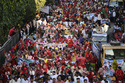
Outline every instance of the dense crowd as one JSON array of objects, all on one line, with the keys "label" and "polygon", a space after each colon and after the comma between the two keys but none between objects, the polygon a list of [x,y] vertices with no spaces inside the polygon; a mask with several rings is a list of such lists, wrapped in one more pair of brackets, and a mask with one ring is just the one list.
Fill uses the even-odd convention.
[{"label": "dense crowd", "polygon": [[[8,53],[4,53],[6,58],[5,63],[1,69],[0,67],[0,83],[123,83],[124,79],[125,67],[125,58],[124,60],[121,65],[122,66],[118,66],[118,64],[114,56],[112,65],[102,65],[104,66],[98,65],[98,60],[96,56],[94,56],[91,45],[92,41],[91,37],[93,32],[96,32],[95,28],[101,27],[102,31],[102,33],[106,33],[109,34],[115,30],[118,29],[116,30],[124,31],[123,25],[124,21],[124,17],[122,8],[108,8],[110,7],[104,5],[103,1],[101,1],[101,0],[97,2],[94,0],[66,0],[62,1],[62,0],[60,2],[56,2],[57,4],[51,7],[50,10],[51,15],[46,15],[43,18],[41,14],[37,14],[32,27],[32,23],[26,23],[24,27],[20,30],[20,38],[21,36],[19,43],[12,47],[12,48]],[[110,24],[111,22],[115,24],[115,25],[111,27]],[[33,25],[36,29],[35,31],[33,27]],[[124,35],[122,39],[124,42]],[[112,30],[113,27],[113,31],[109,31],[110,29]],[[33,31],[32,35],[30,32]]]}]

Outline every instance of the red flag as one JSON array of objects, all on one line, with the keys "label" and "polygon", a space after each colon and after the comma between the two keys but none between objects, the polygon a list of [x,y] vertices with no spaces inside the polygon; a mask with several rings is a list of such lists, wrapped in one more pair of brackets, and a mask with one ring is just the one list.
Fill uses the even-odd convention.
[{"label": "red flag", "polygon": [[14,48],[15,51],[17,48],[17,43]]},{"label": "red flag", "polygon": [[5,55],[5,50],[3,50],[3,55]]},{"label": "red flag", "polygon": [[107,16],[109,16],[108,8],[106,7],[105,6],[106,13],[107,11]]}]

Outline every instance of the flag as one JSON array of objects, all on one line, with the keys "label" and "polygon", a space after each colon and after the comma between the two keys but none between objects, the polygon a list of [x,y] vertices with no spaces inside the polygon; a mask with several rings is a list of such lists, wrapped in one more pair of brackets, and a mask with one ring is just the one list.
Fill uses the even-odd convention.
[{"label": "flag", "polygon": [[30,52],[33,51],[37,50],[36,49],[36,42],[35,42],[28,47],[28,48]]},{"label": "flag", "polygon": [[16,45],[12,47],[12,52],[15,54],[17,54],[17,43]]},{"label": "flag", "polygon": [[14,48],[14,53],[17,54],[17,43]]},{"label": "flag", "polygon": [[107,16],[109,16],[109,14],[107,6],[106,5],[105,9],[107,13]]}]

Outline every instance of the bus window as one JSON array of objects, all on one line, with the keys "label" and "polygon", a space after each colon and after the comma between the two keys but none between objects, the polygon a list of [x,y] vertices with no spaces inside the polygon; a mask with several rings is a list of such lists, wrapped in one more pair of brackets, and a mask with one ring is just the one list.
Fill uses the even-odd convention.
[{"label": "bus window", "polygon": [[106,49],[105,52],[105,59],[111,60],[114,55],[114,53],[112,49]]},{"label": "bus window", "polygon": [[125,49],[115,49],[113,50],[115,55],[116,59],[123,59],[125,56]]},{"label": "bus window", "polygon": [[123,59],[125,56],[125,49],[106,49],[105,52],[105,59],[107,59],[111,60],[114,55],[116,59]]}]

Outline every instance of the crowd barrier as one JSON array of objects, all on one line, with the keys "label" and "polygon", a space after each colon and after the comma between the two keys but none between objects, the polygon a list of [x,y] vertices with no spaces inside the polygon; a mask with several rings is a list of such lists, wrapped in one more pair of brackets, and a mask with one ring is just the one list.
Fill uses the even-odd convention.
[{"label": "crowd barrier", "polygon": [[16,34],[9,38],[3,45],[0,49],[0,55],[2,56],[3,55],[3,51],[5,51],[5,53],[10,51],[8,50],[12,50],[11,49],[14,45],[18,43],[19,39],[19,32],[20,31],[16,32]]}]

